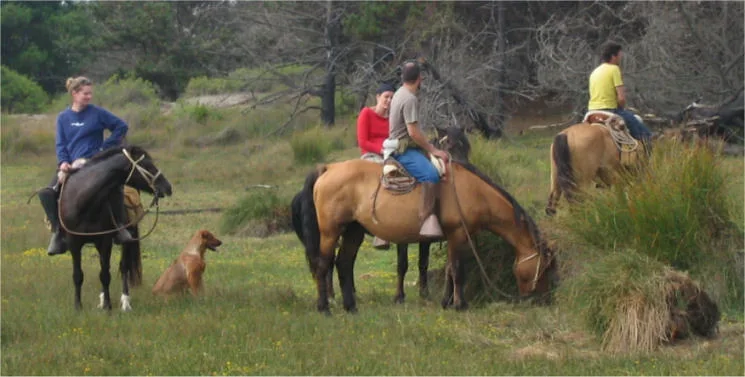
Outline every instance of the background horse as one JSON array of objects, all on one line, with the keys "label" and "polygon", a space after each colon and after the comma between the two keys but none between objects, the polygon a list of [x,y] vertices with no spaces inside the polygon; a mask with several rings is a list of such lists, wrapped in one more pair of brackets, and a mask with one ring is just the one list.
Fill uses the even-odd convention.
[{"label": "background horse", "polygon": [[[382,189],[378,194],[375,211],[378,221],[373,221],[371,196],[377,187],[381,172],[380,164],[362,160],[351,160],[322,166],[307,176],[302,193],[303,218],[302,222],[307,258],[318,289],[317,310],[329,314],[326,278],[331,264],[335,262],[338,271],[345,309],[352,312],[356,311],[354,292],[353,270],[357,252],[366,231],[394,243],[420,243],[418,209],[421,189],[419,185],[409,194],[394,195]],[[446,291],[442,301],[443,308],[452,305],[457,309],[465,309],[467,305],[464,296],[465,271],[461,259],[463,252],[469,250],[470,237],[482,230],[488,230],[501,236],[515,248],[516,262],[513,269],[521,296],[549,291],[551,278],[556,275],[556,263],[552,251],[542,239],[535,223],[509,193],[494,183],[470,164],[453,163],[450,167],[448,179],[439,184],[439,217],[448,247],[448,261]],[[340,235],[343,241],[335,260],[334,250]]]},{"label": "background horse", "polygon": [[[436,136],[431,142],[436,148],[444,150],[451,154],[453,161],[467,162],[471,147],[465,133],[461,128],[453,127],[435,128]],[[405,300],[404,283],[409,264],[408,257],[408,243],[397,243],[397,276],[396,293],[394,297],[394,302],[402,304]],[[419,274],[417,282],[420,297],[424,298],[428,296],[428,272],[431,241],[419,242],[418,267]],[[304,210],[302,203],[303,191],[299,191],[294,197],[291,204],[292,225],[300,241],[305,245],[306,241],[304,236],[302,222]],[[333,279],[334,261],[329,266],[329,272],[327,276],[327,290],[329,298],[334,298]],[[307,211],[314,211],[312,208]]]},{"label": "background horse", "polygon": [[[84,244],[93,243],[98,251],[101,270],[99,275],[102,286],[102,307],[111,311],[109,288],[111,277],[109,270],[113,238],[116,228],[110,206],[110,198],[122,190],[125,185],[154,194],[156,198],[171,195],[172,189],[170,184],[157,168],[145,150],[136,146],[110,148],[93,157],[79,170],[70,175],[62,187],[59,200],[60,223],[65,232],[66,242],[73,258],[73,279],[75,286],[75,307],[81,310],[81,289],[84,276],[81,265],[81,250]],[[141,279],[141,266],[139,245],[124,245],[122,250],[122,259],[119,267],[122,272],[123,292],[121,300],[123,310],[130,309],[128,283],[137,284]]]},{"label": "background horse", "polygon": [[568,201],[574,201],[576,194],[587,189],[595,183],[600,183],[608,187],[615,182],[618,172],[624,167],[636,166],[643,156],[646,156],[644,143],[639,142],[631,145],[637,145],[623,152],[612,136],[610,129],[621,131],[625,130],[625,125],[621,117],[612,113],[597,112],[588,116],[585,122],[570,126],[556,135],[550,148],[551,168],[550,192],[547,205],[545,210],[548,215],[554,215],[556,211],[556,205],[563,193]]}]

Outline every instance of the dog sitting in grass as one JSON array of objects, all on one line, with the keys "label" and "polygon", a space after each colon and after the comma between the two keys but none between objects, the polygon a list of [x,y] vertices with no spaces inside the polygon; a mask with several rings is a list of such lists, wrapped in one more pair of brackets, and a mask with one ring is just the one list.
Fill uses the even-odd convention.
[{"label": "dog sitting in grass", "polygon": [[166,270],[155,284],[152,290],[153,294],[165,296],[177,293],[184,293],[188,288],[195,297],[202,290],[202,277],[206,267],[204,255],[207,249],[218,251],[215,249],[223,243],[207,230],[199,230],[194,235],[183,250],[179,256]]}]

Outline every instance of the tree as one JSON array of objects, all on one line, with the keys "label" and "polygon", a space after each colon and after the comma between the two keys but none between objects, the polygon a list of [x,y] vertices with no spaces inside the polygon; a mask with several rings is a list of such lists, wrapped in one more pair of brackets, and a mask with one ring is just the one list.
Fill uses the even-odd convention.
[{"label": "tree", "polygon": [[88,68],[94,52],[100,45],[97,37],[92,31],[91,21],[84,5],[67,2],[2,2],[0,8],[2,17],[0,23],[2,42],[1,50],[2,64],[37,82],[50,94],[64,89],[64,82],[67,77],[84,73]]}]

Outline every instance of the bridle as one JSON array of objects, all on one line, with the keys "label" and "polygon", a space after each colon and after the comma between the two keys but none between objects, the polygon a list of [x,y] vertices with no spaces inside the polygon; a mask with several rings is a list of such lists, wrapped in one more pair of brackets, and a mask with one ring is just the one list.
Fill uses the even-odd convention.
[{"label": "bridle", "polygon": [[[125,186],[132,177],[135,171],[139,172],[154,193],[153,200],[147,210],[146,213],[154,206],[156,207],[156,218],[151,229],[143,236],[132,240],[140,241],[150,235],[156,226],[159,214],[158,192],[155,186],[155,182],[158,177],[162,175],[159,169],[154,175],[138,164],[145,158],[145,153],[135,161],[125,147],[121,152],[131,163],[132,167],[124,183]],[[62,205],[58,205],[58,213],[60,225],[67,233],[80,236],[92,236],[109,234],[129,227],[137,223],[141,219],[132,219],[125,225],[108,230],[97,232],[91,232],[87,233],[70,231],[64,223],[62,213]],[[67,179],[62,182],[60,189],[60,201]],[[116,224],[111,208],[109,208],[112,223]]]}]

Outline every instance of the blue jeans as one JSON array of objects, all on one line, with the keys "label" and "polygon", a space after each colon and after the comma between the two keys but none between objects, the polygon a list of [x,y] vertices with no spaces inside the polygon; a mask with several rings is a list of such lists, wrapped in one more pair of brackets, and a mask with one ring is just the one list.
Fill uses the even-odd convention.
[{"label": "blue jeans", "polygon": [[438,183],[440,180],[439,173],[422,151],[418,149],[408,149],[402,154],[394,154],[393,156],[398,162],[402,164],[407,171],[419,182],[427,182]]},{"label": "blue jeans", "polygon": [[650,130],[641,122],[636,118],[632,112],[622,109],[611,109],[612,112],[622,117],[632,137],[645,142],[649,142],[652,134]]}]

